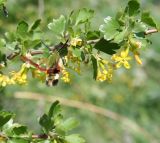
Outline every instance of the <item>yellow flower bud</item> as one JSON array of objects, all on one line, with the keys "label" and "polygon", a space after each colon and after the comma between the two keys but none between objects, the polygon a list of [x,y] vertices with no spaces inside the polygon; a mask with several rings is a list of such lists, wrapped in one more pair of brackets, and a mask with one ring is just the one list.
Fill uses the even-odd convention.
[{"label": "yellow flower bud", "polygon": [[142,65],[142,60],[140,58],[138,53],[134,54],[135,59],[138,64]]},{"label": "yellow flower bud", "polygon": [[71,46],[76,46],[74,47],[78,46],[82,46],[82,39],[78,38],[75,38],[71,39],[71,43],[70,41]]},{"label": "yellow flower bud", "polygon": [[137,49],[141,48],[142,44],[140,41],[134,39],[130,39],[129,43],[130,45],[133,49]]}]

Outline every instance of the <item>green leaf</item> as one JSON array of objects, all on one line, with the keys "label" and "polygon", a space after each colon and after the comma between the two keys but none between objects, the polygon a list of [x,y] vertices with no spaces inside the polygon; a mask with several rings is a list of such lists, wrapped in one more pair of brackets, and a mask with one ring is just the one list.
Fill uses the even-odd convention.
[{"label": "green leaf", "polygon": [[64,122],[59,125],[59,128],[62,130],[66,131],[66,132],[71,130],[78,126],[79,124],[79,122],[74,118],[70,118],[64,121]]},{"label": "green leaf", "polygon": [[92,60],[93,70],[93,77],[96,81],[97,78],[98,70],[98,63],[96,58],[92,55],[91,60]]},{"label": "green leaf", "polygon": [[83,52],[85,51],[81,51],[81,61],[85,61],[86,57],[85,53]]},{"label": "green leaf", "polygon": [[25,21],[21,21],[21,23],[20,21],[17,27],[17,32],[16,30],[17,35],[21,37],[21,38],[25,38],[28,34],[28,30],[29,26]]},{"label": "green leaf", "polygon": [[15,124],[14,123],[13,128],[12,130],[14,134],[19,135],[27,133],[27,127],[19,124]]},{"label": "green leaf", "polygon": [[124,31],[119,32],[119,34],[118,34],[114,37],[113,42],[118,44],[122,42],[125,38],[127,34],[127,29],[122,30]]},{"label": "green leaf", "polygon": [[24,41],[24,45],[26,49],[32,49],[30,48],[36,49],[38,47],[39,48],[41,44],[41,40],[40,39],[32,40],[28,40],[28,39]]},{"label": "green leaf", "polygon": [[116,53],[115,50],[119,49],[120,48],[119,44],[115,43],[113,43],[110,41],[104,40],[106,39],[101,39],[100,41],[95,44],[94,48],[107,54],[112,55]]},{"label": "green leaf", "polygon": [[81,58],[81,50],[78,48],[72,48],[72,52],[74,57]]},{"label": "green leaf", "polygon": [[139,4],[138,0],[130,0],[128,3],[127,8],[126,6],[125,12],[128,12],[129,16],[132,16],[138,14],[140,11],[140,2]]},{"label": "green leaf", "polygon": [[141,16],[141,21],[152,27],[153,27],[157,28],[157,24],[156,23],[150,15],[150,13],[148,12],[143,12]]},{"label": "green leaf", "polygon": [[17,46],[17,42],[11,42],[13,43],[8,43],[6,44],[6,48],[10,50],[16,50]]},{"label": "green leaf", "polygon": [[[48,115],[51,119],[54,115],[55,114],[55,110],[57,112],[56,109],[57,111],[57,106],[59,110],[58,112],[59,112],[61,111],[59,107],[59,101],[55,101],[51,106],[48,113]],[[56,113],[56,114],[57,114],[57,113]]]},{"label": "green leaf", "polygon": [[53,19],[53,22],[48,24],[48,28],[53,31],[54,34],[58,36],[63,36],[65,31],[66,21],[65,17],[62,15],[57,19]]},{"label": "green leaf", "polygon": [[44,132],[45,130],[47,134],[49,130],[50,131],[53,127],[51,119],[48,115],[44,114],[41,118],[40,116],[39,123],[44,129]]},{"label": "green leaf", "polygon": [[32,31],[36,30],[39,26],[41,22],[41,19],[37,19],[32,25],[30,29],[30,31]]},{"label": "green leaf", "polygon": [[90,20],[93,16],[94,15],[94,11],[89,9],[83,8],[84,9],[80,9],[76,18],[75,26],[76,25],[81,24],[86,22]]},{"label": "green leaf", "polygon": [[0,111],[0,128],[4,125],[13,117],[13,113],[10,112]]},{"label": "green leaf", "polygon": [[[61,114],[57,114],[54,118],[54,125],[56,126],[61,123],[63,119],[63,115]],[[53,118],[52,117],[52,119],[53,119]]]},{"label": "green leaf", "polygon": [[82,138],[77,134],[71,134],[73,135],[65,136],[65,141],[66,139],[67,143],[85,143],[85,140]]},{"label": "green leaf", "polygon": [[134,26],[133,31],[135,33],[144,32],[149,28],[146,26],[147,25],[142,22],[136,22]]},{"label": "green leaf", "polygon": [[0,6],[6,3],[8,1],[6,0],[0,0]]},{"label": "green leaf", "polygon": [[120,27],[119,23],[114,19],[112,17],[108,16],[108,17],[104,19],[105,24],[99,26],[101,27],[99,29],[100,31],[104,36],[104,39],[108,40],[112,40],[119,32],[118,31]]},{"label": "green leaf", "polygon": [[6,60],[7,60],[5,53],[4,55],[0,50],[0,63],[2,63],[6,64]]},{"label": "green leaf", "polygon": [[6,142],[9,143],[29,143],[31,142],[24,139],[20,139],[12,138],[14,139],[10,139]]},{"label": "green leaf", "polygon": [[87,34],[87,40],[91,40],[98,39],[100,36],[100,32],[98,31],[89,31]]},{"label": "green leaf", "polygon": [[120,26],[124,26],[125,24],[125,17],[124,12],[121,8],[116,14],[115,20],[117,20]]},{"label": "green leaf", "polygon": [[3,48],[6,44],[6,43],[5,39],[0,39],[0,48]]}]

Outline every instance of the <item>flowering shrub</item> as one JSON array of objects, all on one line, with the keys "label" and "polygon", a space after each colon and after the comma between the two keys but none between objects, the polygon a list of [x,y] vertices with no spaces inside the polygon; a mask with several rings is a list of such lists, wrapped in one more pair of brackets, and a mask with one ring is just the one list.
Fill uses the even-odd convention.
[{"label": "flowering shrub", "polygon": [[[61,15],[58,19],[53,19],[48,25],[48,29],[57,39],[56,44],[53,44],[55,41],[43,38],[44,32],[40,30],[41,20],[37,19],[31,26],[25,20],[18,23],[16,31],[6,32],[3,38],[0,39],[0,87],[4,87],[8,85],[19,84],[26,84],[29,79],[29,73],[31,73],[33,78],[36,78],[44,82],[49,86],[57,85],[59,78],[67,83],[71,82],[71,70],[81,75],[83,75],[82,68],[87,65],[92,65],[94,79],[101,82],[106,81],[111,82],[114,75],[114,71],[123,68],[130,69],[132,66],[130,61],[134,61],[141,65],[143,64],[143,60],[141,58],[141,51],[151,43],[147,35],[158,32],[158,24],[153,19],[148,12],[141,11],[139,0],[130,0],[125,9],[118,11],[114,17],[106,16],[103,23],[96,29],[92,30],[92,19],[94,16],[94,11],[89,9],[84,8],[76,11],[72,11],[68,16]],[[39,142],[46,140],[46,142],[63,143],[82,143],[85,141],[77,135],[67,135],[66,132],[72,128],[72,124],[77,124],[71,119],[61,124],[60,122],[62,115],[56,109],[60,107],[57,101],[51,107],[49,113],[42,116],[39,121],[43,131],[43,135],[35,135],[27,131],[27,127],[12,122],[13,114],[2,111],[0,113],[0,136],[0,141],[3,142],[8,141],[13,142],[20,142],[24,143],[29,142]],[[20,63],[19,70],[11,71],[7,73],[5,71],[11,63],[18,62]],[[6,6],[6,0],[0,0],[0,8],[4,16],[8,17],[8,12]]]}]

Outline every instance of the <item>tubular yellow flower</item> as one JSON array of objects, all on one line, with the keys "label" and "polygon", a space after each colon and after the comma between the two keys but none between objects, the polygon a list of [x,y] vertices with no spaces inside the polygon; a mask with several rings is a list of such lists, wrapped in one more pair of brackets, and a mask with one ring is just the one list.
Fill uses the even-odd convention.
[{"label": "tubular yellow flower", "polygon": [[104,74],[99,71],[98,70],[97,80],[102,82],[106,80],[106,78],[105,74]]},{"label": "tubular yellow flower", "polygon": [[134,55],[135,59],[138,64],[142,65],[142,61],[139,56],[139,53],[138,52],[134,53]]},{"label": "tubular yellow flower", "polygon": [[113,68],[112,67],[109,62],[108,64],[108,61],[104,62],[104,60],[100,60],[98,64],[99,65],[98,72],[96,80],[103,82],[104,81],[110,81],[108,82],[112,81]]},{"label": "tubular yellow flower", "polygon": [[112,60],[116,62],[116,64],[117,62],[116,67],[119,68],[123,65],[126,69],[128,69],[130,68],[130,65],[128,61],[132,59],[130,58],[132,57],[128,56],[129,49],[128,48],[126,49],[127,50],[121,51],[120,55],[113,54],[115,55],[112,56]]},{"label": "tubular yellow flower", "polygon": [[62,71],[62,78],[61,79],[66,83],[70,83],[71,79],[70,81],[70,76],[68,72],[67,72],[65,68],[63,68]]},{"label": "tubular yellow flower", "polygon": [[142,43],[140,41],[132,39],[130,39],[129,42],[130,46],[134,49],[132,50],[138,49],[142,47]]},{"label": "tubular yellow flower", "polygon": [[8,84],[10,84],[10,80],[8,76],[0,74],[0,86],[4,87]]},{"label": "tubular yellow flower", "polygon": [[14,81],[19,84],[26,84],[27,82],[27,74],[28,68],[27,68],[25,63],[24,63],[21,68],[19,72],[14,72],[14,70],[11,74],[11,80]]}]

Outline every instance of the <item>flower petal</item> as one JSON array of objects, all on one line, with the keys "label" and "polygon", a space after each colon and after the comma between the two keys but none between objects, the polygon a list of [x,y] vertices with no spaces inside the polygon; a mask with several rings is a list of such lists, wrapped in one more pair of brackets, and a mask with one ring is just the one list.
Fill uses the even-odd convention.
[{"label": "flower petal", "polygon": [[123,62],[119,61],[121,62],[119,62],[116,64],[116,68],[120,68],[121,67]]},{"label": "flower petal", "polygon": [[130,65],[126,60],[124,63],[124,67],[127,69],[130,69]]}]

